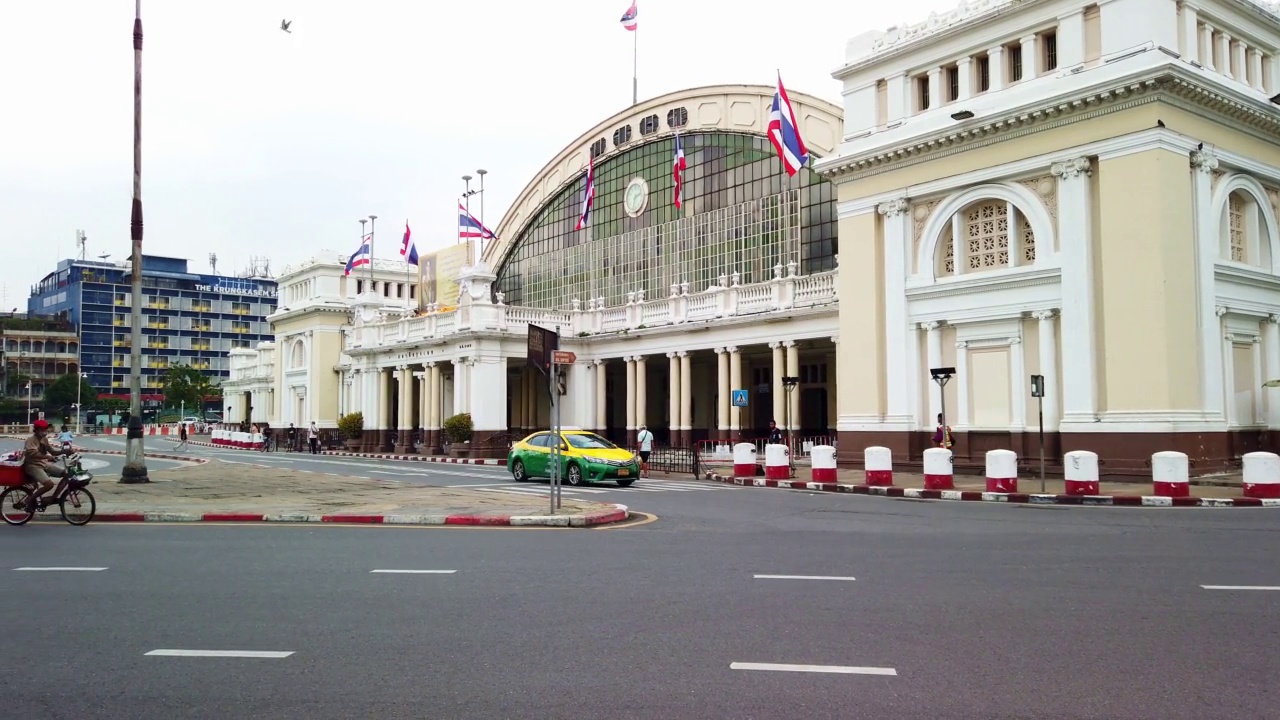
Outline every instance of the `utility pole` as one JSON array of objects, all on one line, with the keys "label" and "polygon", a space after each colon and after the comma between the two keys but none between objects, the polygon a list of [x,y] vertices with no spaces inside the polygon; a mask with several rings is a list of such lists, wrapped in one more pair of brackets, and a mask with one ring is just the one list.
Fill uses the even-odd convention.
[{"label": "utility pole", "polygon": [[131,210],[132,272],[130,372],[130,418],[127,429],[125,466],[122,468],[120,482],[128,484],[147,483],[149,479],[145,461],[141,409],[141,341],[142,261],[143,215],[141,191],[141,68],[143,33],[140,8],[142,0],[135,0],[135,20],[133,26],[133,40],[135,73],[134,84],[133,192]]}]

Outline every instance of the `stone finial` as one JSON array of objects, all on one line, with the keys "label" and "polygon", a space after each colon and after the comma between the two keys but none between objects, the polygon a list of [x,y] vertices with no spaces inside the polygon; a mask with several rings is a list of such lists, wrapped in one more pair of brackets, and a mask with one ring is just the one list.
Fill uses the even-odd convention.
[{"label": "stone finial", "polygon": [[636,291],[636,300],[637,304],[645,302],[645,291],[642,289]]},{"label": "stone finial", "polygon": [[677,297],[679,294],[679,283],[672,283],[670,286],[670,297],[673,298]]},{"label": "stone finial", "polygon": [[[579,299],[575,297],[571,299],[571,307],[573,312],[580,312],[581,308],[581,303]],[[499,304],[501,304],[501,300],[499,300]]]},{"label": "stone finial", "polygon": [[690,284],[686,281],[680,282],[681,295],[686,297],[689,293]]},{"label": "stone finial", "polygon": [[741,275],[738,271],[734,271],[731,275],[731,287],[739,287],[741,283]]},{"label": "stone finial", "polygon": [[781,279],[783,272],[783,266],[780,262],[773,267],[773,275],[774,279]]},{"label": "stone finial", "polygon": [[627,300],[627,304],[631,305],[635,304],[636,300],[636,293],[633,291],[626,294]]},{"label": "stone finial", "polygon": [[501,292],[496,292],[495,295],[497,305],[503,305],[505,297],[505,293]]},{"label": "stone finial", "polygon": [[728,287],[728,276],[724,274],[720,274],[718,277],[718,286],[722,288]]},{"label": "stone finial", "polygon": [[798,267],[798,263],[794,260],[787,262],[788,274],[787,272],[788,277],[793,278],[797,276]]}]

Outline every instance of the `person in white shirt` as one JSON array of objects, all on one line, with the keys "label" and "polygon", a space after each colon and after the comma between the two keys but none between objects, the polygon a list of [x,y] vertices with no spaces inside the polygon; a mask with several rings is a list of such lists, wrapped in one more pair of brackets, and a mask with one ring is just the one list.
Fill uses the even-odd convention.
[{"label": "person in white shirt", "polygon": [[649,459],[653,443],[653,435],[645,426],[641,426],[637,434],[637,443],[641,460],[641,477],[647,478],[649,475]]},{"label": "person in white shirt", "polygon": [[308,430],[308,437],[309,447],[311,454],[319,454],[318,441],[319,437],[318,432],[318,428],[315,422],[313,420]]}]

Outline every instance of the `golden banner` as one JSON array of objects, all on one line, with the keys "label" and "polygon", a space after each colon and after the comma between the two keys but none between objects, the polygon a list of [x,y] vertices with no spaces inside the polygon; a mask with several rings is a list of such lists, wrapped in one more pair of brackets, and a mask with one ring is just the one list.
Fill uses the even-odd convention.
[{"label": "golden banner", "polygon": [[459,303],[459,279],[463,268],[469,264],[472,251],[471,241],[438,251],[424,254],[419,256],[419,280],[418,307],[420,311],[425,310],[427,306],[436,303],[441,311],[452,311]]}]

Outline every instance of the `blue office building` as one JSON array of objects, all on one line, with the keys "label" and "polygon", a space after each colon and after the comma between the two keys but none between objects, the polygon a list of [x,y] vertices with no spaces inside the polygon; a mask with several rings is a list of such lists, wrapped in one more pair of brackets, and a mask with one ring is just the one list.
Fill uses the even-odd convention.
[{"label": "blue office building", "polygon": [[[142,326],[143,400],[149,403],[162,400],[161,383],[170,366],[187,364],[205,371],[216,385],[229,375],[229,351],[234,348],[251,348],[272,337],[266,319],[277,307],[277,283],[265,277],[234,277],[190,273],[187,259],[142,256],[143,275]],[[105,396],[128,399],[129,389],[131,326],[131,277],[130,264],[71,259],[63,261],[33,289],[27,307],[30,316],[62,316],[72,321],[81,336],[81,365],[89,380]]]}]

